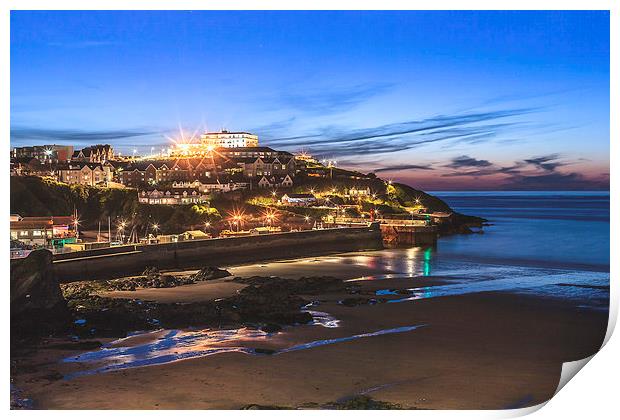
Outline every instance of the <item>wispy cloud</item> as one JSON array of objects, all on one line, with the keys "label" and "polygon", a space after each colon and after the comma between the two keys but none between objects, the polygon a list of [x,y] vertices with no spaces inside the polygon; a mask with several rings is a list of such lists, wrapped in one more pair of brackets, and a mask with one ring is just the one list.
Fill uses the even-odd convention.
[{"label": "wispy cloud", "polygon": [[107,130],[95,131],[68,129],[53,129],[37,128],[19,127],[17,128],[12,128],[10,133],[11,137],[11,142],[20,143],[24,141],[71,142],[88,142],[109,141],[125,139],[157,134],[161,133],[161,131],[155,130],[140,130],[136,129],[126,130]]},{"label": "wispy cloud", "polygon": [[451,163],[447,164],[446,167],[454,168],[456,169],[466,167],[485,167],[492,166],[492,163],[487,160],[479,160],[465,155],[459,156],[452,159]]},{"label": "wispy cloud", "polygon": [[396,172],[406,170],[433,170],[434,168],[430,165],[406,164],[401,165],[397,165],[387,166],[380,168],[374,170],[375,173],[388,172]]},{"label": "wispy cloud", "polygon": [[365,153],[386,153],[403,151],[428,144],[442,142],[449,146],[456,144],[469,143],[479,143],[492,140],[507,130],[518,126],[519,122],[491,122],[502,119],[520,116],[538,111],[536,107],[500,110],[452,115],[442,115],[420,120],[415,120],[388,124],[362,129],[347,129],[343,127],[327,126],[305,135],[274,138],[267,141],[271,147],[304,147],[316,154],[327,155],[337,157],[359,155]]},{"label": "wispy cloud", "polygon": [[528,159],[524,160],[524,162],[535,166],[543,170],[550,171],[554,171],[557,167],[565,165],[569,163],[565,162],[558,161],[559,155],[557,154],[535,157]]},{"label": "wispy cloud", "polygon": [[603,176],[598,179],[591,179],[578,172],[561,172],[556,169],[572,164],[570,161],[561,160],[560,154],[534,157],[515,162],[509,166],[501,166],[488,161],[462,156],[452,159],[452,163],[444,166],[459,170],[441,175],[445,177],[469,177],[474,179],[484,177],[504,175],[502,183],[504,189],[527,189],[548,190],[559,189],[563,190],[572,189],[580,190],[585,189],[602,189],[609,188],[609,177]]},{"label": "wispy cloud", "polygon": [[363,84],[346,87],[330,88],[323,88],[319,91],[307,92],[287,92],[283,93],[276,98],[275,103],[278,107],[292,108],[294,110],[310,114],[321,115],[338,113],[350,110],[372,98],[388,92],[395,86],[389,83],[375,83],[373,84]]}]

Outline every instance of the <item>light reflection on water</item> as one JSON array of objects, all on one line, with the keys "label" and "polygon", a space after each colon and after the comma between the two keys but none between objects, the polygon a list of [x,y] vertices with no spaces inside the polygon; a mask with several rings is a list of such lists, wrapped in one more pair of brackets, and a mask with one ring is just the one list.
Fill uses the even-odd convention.
[{"label": "light reflection on water", "polygon": [[[99,350],[88,352],[62,360],[67,363],[81,362],[96,363],[104,363],[104,365],[90,370],[81,371],[65,376],[66,379],[92,374],[131,368],[168,363],[180,360],[206,356],[226,352],[239,352],[248,354],[256,351],[252,348],[242,346],[242,342],[253,341],[263,341],[270,335],[262,331],[243,328],[227,330],[210,330],[188,331],[174,330],[160,331],[160,337],[152,337],[153,333],[140,334],[148,341],[140,344],[123,346],[127,339],[118,340]],[[139,337],[141,335],[135,335],[131,338]]]},{"label": "light reflection on water", "polygon": [[[496,280],[474,281],[467,281],[459,283],[406,289],[410,294],[402,298],[388,300],[389,303],[394,303],[439,297],[452,296],[483,292],[507,291],[559,298],[575,301],[595,309],[607,309],[609,292],[605,287],[609,277],[604,273],[592,272],[590,273],[565,273],[541,276],[535,275],[502,278]],[[386,289],[376,291],[376,295],[387,295]],[[591,287],[575,286],[577,278],[580,285],[588,285]]]},{"label": "light reflection on water", "polygon": [[[259,347],[248,345],[262,342],[268,342],[270,338],[284,333],[274,333],[270,334],[257,330],[251,330],[246,328],[226,330],[203,330],[197,331],[163,330],[159,331],[160,336],[154,339],[151,333],[142,334],[147,339],[147,343],[139,343],[134,345],[121,346],[128,339],[118,340],[100,350],[88,352],[64,359],[65,363],[85,362],[101,365],[92,369],[75,372],[65,376],[66,381],[82,376],[140,367],[164,364],[187,359],[202,357],[223,353],[234,352],[250,355],[261,355],[268,354],[275,355],[314,348],[322,346],[389,334],[408,332],[419,328],[425,325],[415,325],[388,329],[350,336],[319,340],[274,350],[263,350]],[[332,324],[327,328],[334,328],[338,325]],[[337,321],[332,318],[329,322]],[[241,345],[244,341],[247,345]]]},{"label": "light reflection on water", "polygon": [[[581,306],[599,309],[607,309],[609,305],[609,273],[605,272],[511,265],[492,264],[470,261],[458,261],[443,258],[430,247],[426,248],[417,247],[406,249],[389,249],[378,251],[371,251],[364,253],[372,259],[374,268],[385,273],[352,278],[346,282],[367,281],[377,281],[412,277],[421,278],[429,276],[437,277],[448,284],[409,289],[410,295],[393,301],[398,302],[444,296],[449,296],[490,291],[512,292],[564,299]],[[344,267],[350,261],[347,256],[340,260]],[[387,289],[379,289],[379,294],[385,294]]]}]

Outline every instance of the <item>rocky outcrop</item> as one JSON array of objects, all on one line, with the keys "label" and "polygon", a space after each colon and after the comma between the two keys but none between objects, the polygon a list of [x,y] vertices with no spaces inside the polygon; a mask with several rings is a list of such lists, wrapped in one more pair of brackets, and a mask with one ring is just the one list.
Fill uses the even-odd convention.
[{"label": "rocky outcrop", "polygon": [[196,282],[203,281],[213,280],[231,276],[230,272],[224,269],[221,269],[217,267],[208,266],[201,269],[197,273],[192,276],[192,280]]},{"label": "rocky outcrop", "polygon": [[11,331],[12,335],[34,335],[51,333],[63,328],[67,321],[69,315],[68,310],[52,266],[52,253],[46,250],[34,250],[27,258],[11,260],[10,289],[10,299]]}]

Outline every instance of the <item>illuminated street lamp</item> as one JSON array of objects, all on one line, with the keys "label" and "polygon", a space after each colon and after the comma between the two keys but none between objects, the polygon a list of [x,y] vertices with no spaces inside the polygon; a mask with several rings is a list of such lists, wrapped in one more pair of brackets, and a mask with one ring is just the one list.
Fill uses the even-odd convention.
[{"label": "illuminated street lamp", "polygon": [[121,243],[124,243],[124,231],[126,226],[126,222],[122,221],[117,225],[117,237],[120,236],[120,239]]},{"label": "illuminated street lamp", "polygon": [[76,241],[79,237],[79,232],[78,228],[80,223],[77,213],[76,212],[73,221],[74,228],[76,236]]},{"label": "illuminated street lamp", "polygon": [[152,230],[153,229],[155,233],[155,237],[157,237],[157,233],[159,229],[159,225],[157,224],[153,224],[152,226]]},{"label": "illuminated street lamp", "polygon": [[242,221],[242,216],[240,215],[234,215],[233,218],[233,223],[237,228],[237,232],[239,232],[241,223]]},{"label": "illuminated street lamp", "polygon": [[208,221],[207,220],[204,224],[205,228],[205,233],[207,233],[207,232],[210,228],[211,227],[211,223]]}]

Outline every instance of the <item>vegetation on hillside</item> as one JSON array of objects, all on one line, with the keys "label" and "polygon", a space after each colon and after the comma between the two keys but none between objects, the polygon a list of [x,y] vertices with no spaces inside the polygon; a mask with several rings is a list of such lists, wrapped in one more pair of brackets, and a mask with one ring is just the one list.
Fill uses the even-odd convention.
[{"label": "vegetation on hillside", "polygon": [[[77,210],[82,231],[96,229],[99,222],[105,227],[109,217],[115,227],[121,220],[137,230],[141,237],[156,224],[160,233],[177,233],[190,229],[202,229],[208,221],[212,226],[233,214],[242,214],[258,223],[267,208],[278,206],[282,222],[289,217],[298,218],[303,222],[306,217],[316,220],[329,213],[329,209],[285,207],[276,202],[286,192],[305,193],[312,192],[319,197],[328,198],[335,204],[359,204],[362,211],[376,210],[383,215],[408,214],[411,209],[424,208],[431,212],[452,212],[449,206],[438,198],[403,184],[387,182],[377,177],[334,168],[333,178],[323,178],[301,175],[295,178],[295,186],[291,189],[269,190],[258,189],[213,195],[210,204],[169,206],[165,205],[147,205],[139,203],[136,190],[92,187],[60,183],[50,178],[44,179],[37,177],[11,177],[11,188],[10,192],[11,212],[24,216],[71,215]],[[347,191],[351,188],[367,188],[371,189],[371,196],[362,198],[347,198]],[[456,224],[482,223],[483,219],[455,214]],[[349,208],[349,215],[356,216],[354,209]]]},{"label": "vegetation on hillside", "polygon": [[217,209],[202,205],[167,206],[139,204],[136,190],[101,188],[78,185],[69,185],[52,180],[35,177],[11,177],[10,203],[11,213],[23,216],[51,216],[72,215],[77,209],[81,230],[96,229],[99,222],[106,226],[109,217],[114,226],[123,219],[131,226],[136,226],[141,235],[148,225],[157,224],[162,233],[180,232],[193,227],[202,227],[206,220],[216,220],[221,217]]}]

